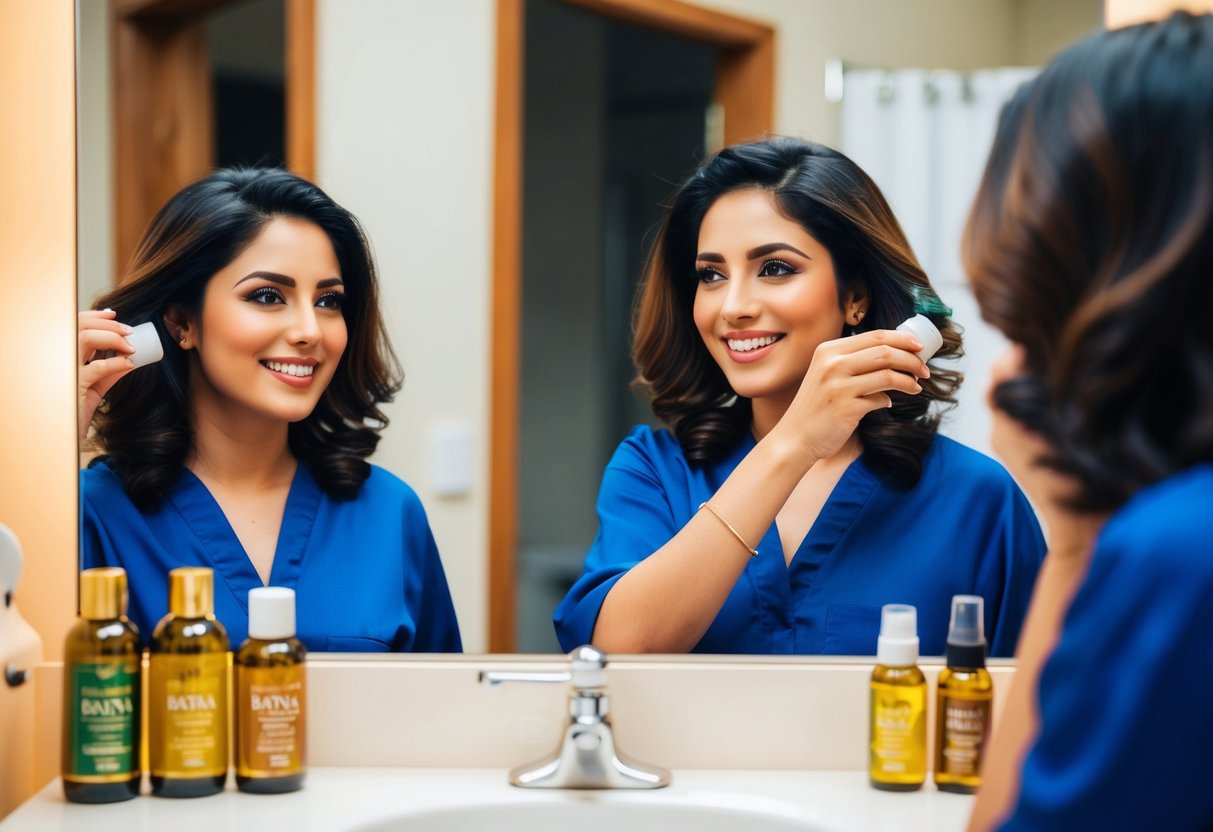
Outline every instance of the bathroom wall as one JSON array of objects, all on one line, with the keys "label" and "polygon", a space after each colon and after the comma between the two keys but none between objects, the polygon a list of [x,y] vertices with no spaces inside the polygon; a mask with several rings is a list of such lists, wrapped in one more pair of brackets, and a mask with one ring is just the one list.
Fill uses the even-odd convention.
[{"label": "bathroom wall", "polygon": [[23,545],[27,570],[14,595],[19,608],[43,638],[47,658],[58,658],[75,610],[76,492],[75,404],[73,390],[75,340],[75,146],[73,4],[64,0],[48,3],[0,3],[0,163],[0,182],[4,182],[0,211],[0,261],[3,265],[4,304],[0,304],[0,349],[6,406],[0,407],[0,522],[12,528]]},{"label": "bathroom wall", "polygon": [[[0,354],[5,356],[0,374],[7,400],[0,410],[0,522],[13,529],[23,544],[27,569],[14,594],[16,608],[41,633],[47,657],[58,658],[75,608],[75,474],[74,409],[72,388],[75,308],[74,58],[72,4],[63,0],[53,3],[0,3],[0,156],[0,182],[5,183],[0,208],[0,257],[4,303],[0,305]],[[34,779],[32,765],[34,690],[32,679],[19,688],[4,688],[0,698],[0,818],[45,782]],[[38,661],[37,639],[17,623],[11,609],[0,609],[0,656],[25,670]]]}]

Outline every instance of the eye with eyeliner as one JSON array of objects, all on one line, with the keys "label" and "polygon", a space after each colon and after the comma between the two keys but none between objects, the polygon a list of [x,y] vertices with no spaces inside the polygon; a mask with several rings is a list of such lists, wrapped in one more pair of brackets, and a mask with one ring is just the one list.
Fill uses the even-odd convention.
[{"label": "eye with eyeliner", "polygon": [[280,290],[273,286],[262,286],[253,290],[245,295],[244,300],[261,305],[269,305],[285,303],[285,299]]},{"label": "eye with eyeliner", "polygon": [[775,258],[771,258],[763,261],[757,274],[761,277],[786,277],[799,273],[799,270],[790,264],[783,260]]},{"label": "eye with eyeliner", "polygon": [[343,309],[346,300],[344,292],[328,291],[323,294],[315,301],[315,305],[321,308],[339,310]]},{"label": "eye with eyeliner", "polygon": [[726,279],[725,275],[718,269],[710,266],[701,266],[696,268],[696,276],[699,283],[704,284],[711,284]]}]

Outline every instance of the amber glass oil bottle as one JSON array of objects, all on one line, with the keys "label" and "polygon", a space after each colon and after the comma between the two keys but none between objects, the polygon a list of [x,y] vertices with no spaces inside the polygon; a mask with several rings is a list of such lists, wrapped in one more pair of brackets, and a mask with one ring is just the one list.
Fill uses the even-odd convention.
[{"label": "amber glass oil bottle", "polygon": [[927,688],[924,675],[917,665],[919,644],[916,632],[916,607],[902,604],[889,604],[882,607],[882,620],[877,651],[877,662],[870,679],[870,752],[869,777],[871,785],[878,789],[894,791],[911,791],[919,789],[925,783],[927,766],[926,727]]},{"label": "amber glass oil bottle", "polygon": [[276,793],[295,791],[302,787],[305,774],[305,736],[306,710],[305,647],[295,636],[295,592],[289,588],[266,587],[250,590],[248,599],[249,636],[233,657],[235,680],[235,709],[236,783],[241,792]]},{"label": "amber glass oil bottle", "polygon": [[229,766],[228,735],[228,668],[230,657],[226,632],[213,613],[213,570],[202,567],[183,567],[170,571],[170,611],[156,626],[149,646],[148,755],[152,794],[167,797],[198,797],[222,791]]},{"label": "amber glass oil bottle", "polygon": [[69,631],[65,642],[64,699],[61,770],[66,800],[79,803],[107,803],[131,799],[138,794],[141,782],[140,757],[140,683],[142,651],[137,630],[127,618],[127,580],[123,568],[108,567],[83,570],[80,575],[80,619]]},{"label": "amber glass oil bottle", "polygon": [[980,596],[958,595],[953,598],[946,654],[946,667],[940,672],[937,687],[934,781],[940,790],[973,794],[981,784],[980,768],[990,729],[993,699],[992,679],[985,666],[986,641],[984,637],[983,600]]}]

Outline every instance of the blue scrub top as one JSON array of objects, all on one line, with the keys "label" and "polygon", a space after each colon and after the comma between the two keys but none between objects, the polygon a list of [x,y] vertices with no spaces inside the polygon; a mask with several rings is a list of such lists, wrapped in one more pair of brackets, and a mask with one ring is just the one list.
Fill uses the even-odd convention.
[{"label": "blue scrub top", "polygon": [[[334,500],[321,489],[305,464],[299,463],[289,492],[268,584],[296,590],[298,636],[310,651],[379,652],[386,651],[457,652],[462,650],[458,626],[444,571],[420,499],[407,484],[376,465],[354,499]],[[129,614],[146,645],[156,624],[168,611],[168,571],[179,566],[205,566],[215,570],[215,615],[227,631],[233,650],[248,636],[248,590],[264,585],[222,511],[204,484],[188,469],[155,512],[142,512],[131,502],[116,475],[103,461],[81,472],[82,518],[81,555],[83,567],[118,566],[127,570],[130,600]]]},{"label": "blue scrub top", "polygon": [[[1035,514],[1005,469],[990,458],[939,435],[924,456],[922,478],[909,492],[892,489],[859,458],[847,468],[788,566],[775,523],[769,528],[716,618],[694,650],[703,653],[874,655],[883,604],[906,603],[916,606],[922,655],[943,655],[953,594],[977,594],[985,598],[985,626],[992,656],[1012,656],[1045,547]],[[757,443],[748,434],[724,460],[705,467],[691,467],[672,433],[640,426],[619,447],[604,474],[598,502],[599,530],[580,576],[553,616],[558,639],[566,651],[589,642],[603,601],[620,576],[671,539],[692,518]]]},{"label": "blue scrub top", "polygon": [[1096,542],[1089,569],[1066,614],[1059,643],[1042,670],[1039,683],[1040,732],[1024,763],[1019,800],[1003,830],[1148,829],[1213,830],[1213,782],[1207,767],[1213,741],[1213,464],[1200,464],[1141,491],[1107,521]]}]

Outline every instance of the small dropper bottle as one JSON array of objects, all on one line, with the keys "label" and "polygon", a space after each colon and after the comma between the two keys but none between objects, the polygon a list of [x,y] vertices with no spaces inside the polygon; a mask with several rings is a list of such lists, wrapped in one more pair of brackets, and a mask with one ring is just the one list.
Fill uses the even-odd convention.
[{"label": "small dropper bottle", "polygon": [[972,595],[953,596],[946,652],[946,667],[940,672],[937,687],[936,731],[934,781],[940,790],[972,794],[981,784],[980,767],[991,724],[993,693],[992,679],[985,666],[986,641],[984,635],[983,598]]},{"label": "small dropper bottle", "polygon": [[234,656],[235,688],[236,782],[241,791],[259,793],[278,793],[294,791],[302,787],[305,774],[306,682],[305,662],[306,648],[296,637],[295,591],[282,586],[250,589],[248,598],[249,636]]},{"label": "small dropper bottle", "polygon": [[877,789],[896,791],[911,791],[919,789],[925,781],[927,764],[926,735],[926,715],[927,693],[925,676],[917,665],[919,645],[916,629],[916,608],[910,605],[890,604],[882,607],[882,619],[877,651],[877,662],[870,679],[870,784]]}]

